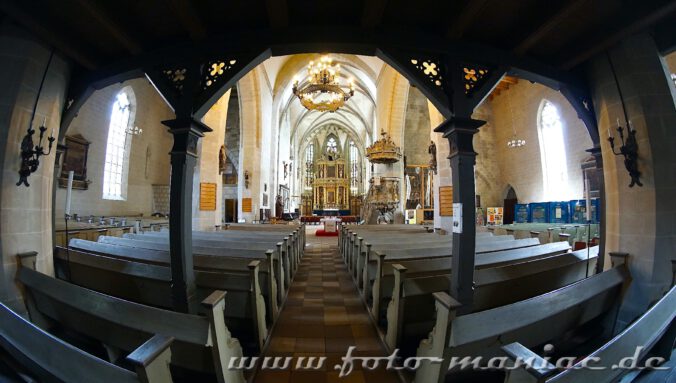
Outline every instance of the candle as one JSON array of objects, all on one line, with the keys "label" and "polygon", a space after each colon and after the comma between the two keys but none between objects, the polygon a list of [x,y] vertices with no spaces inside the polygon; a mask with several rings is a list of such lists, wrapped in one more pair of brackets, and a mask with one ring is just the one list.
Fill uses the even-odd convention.
[{"label": "candle", "polygon": [[586,221],[589,222],[591,221],[591,209],[590,192],[589,187],[590,189],[589,183],[589,179],[585,177],[585,199],[586,205],[585,209]]},{"label": "candle", "polygon": [[612,137],[610,128],[609,127],[607,128],[608,138],[611,138]]},{"label": "candle", "polygon": [[68,174],[67,194],[66,197],[66,205],[65,214],[70,217],[71,205],[72,185],[73,183],[74,171],[70,170]]}]

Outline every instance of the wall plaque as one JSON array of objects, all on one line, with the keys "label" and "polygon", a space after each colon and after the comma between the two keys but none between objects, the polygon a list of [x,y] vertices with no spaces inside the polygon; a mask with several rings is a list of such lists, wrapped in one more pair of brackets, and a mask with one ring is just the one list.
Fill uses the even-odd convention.
[{"label": "wall plaque", "polygon": [[66,150],[61,168],[61,172],[58,181],[59,188],[67,188],[68,175],[69,171],[74,171],[73,189],[87,190],[90,182],[87,178],[87,159],[90,142],[80,135],[76,134],[77,135],[65,137]]},{"label": "wall plaque", "polygon": [[242,212],[245,213],[251,213],[252,211],[252,198],[242,198]]},{"label": "wall plaque", "polygon": [[216,198],[217,190],[216,192],[217,184],[215,183],[200,183],[200,210],[205,211],[212,211],[216,210]]},{"label": "wall plaque", "polygon": [[439,189],[440,216],[453,216],[453,186],[440,186]]}]

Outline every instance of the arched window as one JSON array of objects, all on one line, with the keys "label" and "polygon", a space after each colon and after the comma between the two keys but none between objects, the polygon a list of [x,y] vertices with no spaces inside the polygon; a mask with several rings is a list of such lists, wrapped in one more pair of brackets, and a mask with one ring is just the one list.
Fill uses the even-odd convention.
[{"label": "arched window", "polygon": [[359,184],[359,153],[354,141],[350,141],[349,144],[350,166],[351,187],[354,192],[356,192]]},{"label": "arched window", "polygon": [[333,137],[329,137],[326,144],[326,151],[328,154],[332,154],[337,152],[337,142],[335,138]]},{"label": "arched window", "polygon": [[563,124],[557,107],[547,100],[543,100],[540,107],[538,124],[538,128],[544,183],[545,200],[561,200],[568,197],[568,184],[567,163],[565,147],[563,135]]},{"label": "arched window", "polygon": [[126,200],[127,190],[127,182],[129,159],[129,150],[131,146],[131,135],[127,134],[127,129],[132,125],[132,107],[130,97],[130,90],[122,90],[116,97],[112,107],[111,117],[107,141],[104,170],[103,189],[103,199],[118,200]]}]

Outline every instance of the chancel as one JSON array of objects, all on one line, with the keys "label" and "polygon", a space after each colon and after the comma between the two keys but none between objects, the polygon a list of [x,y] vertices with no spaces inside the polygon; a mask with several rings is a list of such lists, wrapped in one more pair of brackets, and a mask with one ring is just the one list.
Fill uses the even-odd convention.
[{"label": "chancel", "polygon": [[676,375],[676,269],[674,216],[676,93],[676,2],[667,0],[625,1],[456,0],[423,2],[381,1],[308,2],[299,0],[122,2],[95,0],[25,2],[0,1],[2,191],[0,200],[0,382],[165,382],[274,383],[607,382],[673,382]]}]

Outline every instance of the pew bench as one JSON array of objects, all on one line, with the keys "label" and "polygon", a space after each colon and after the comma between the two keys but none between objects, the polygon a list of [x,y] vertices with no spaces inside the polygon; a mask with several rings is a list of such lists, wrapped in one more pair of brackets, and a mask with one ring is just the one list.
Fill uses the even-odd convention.
[{"label": "pew bench", "polygon": [[[458,366],[451,366],[452,357],[479,357],[488,358],[503,355],[501,347],[518,341],[527,348],[548,343],[559,344],[559,341],[580,327],[593,325],[596,329],[594,333],[598,339],[608,339],[612,336],[617,314],[624,292],[629,284],[630,278],[624,259],[613,261],[615,267],[609,270],[551,292],[508,305],[460,316],[456,312],[462,306],[445,292],[435,293],[436,319],[435,325],[428,338],[421,340],[416,356],[441,358],[441,363],[433,363],[428,360],[422,362],[421,367],[415,371],[414,383],[445,382],[447,374],[458,372]],[[571,348],[559,350],[569,352]]]},{"label": "pew bench", "polygon": [[[171,295],[171,272],[169,266],[164,266],[141,263],[125,259],[85,252],[81,250],[56,247],[54,258],[55,273],[58,278],[94,291],[144,305],[170,310],[172,306]],[[260,352],[267,339],[268,331],[265,318],[266,306],[259,287],[259,273],[260,261],[250,261],[247,273],[195,270],[195,279],[197,290],[191,302],[191,306],[204,312],[204,307],[198,307],[200,302],[209,297],[214,290],[226,291],[224,315],[226,325],[239,340],[248,355]]]},{"label": "pew bench", "polygon": [[[494,267],[487,267],[476,270],[474,274],[474,298],[471,311],[476,312],[510,304],[555,290],[583,279],[593,274],[597,264],[598,247],[589,258],[584,252],[565,253],[529,261]],[[408,274],[407,268],[399,264],[393,264],[394,278],[394,285],[390,295],[391,299],[387,306],[385,343],[391,351],[398,348],[409,354],[432,328],[435,307],[433,293],[451,290],[450,274],[442,273],[434,273],[431,269],[424,273]]]},{"label": "pew bench", "polygon": [[[206,255],[194,254],[193,263],[195,270],[205,271],[204,276],[206,272],[243,273],[248,273],[250,261],[257,260],[261,261],[260,265],[259,281],[266,303],[268,316],[271,323],[275,320],[279,312],[278,308],[282,301],[282,296],[278,292],[277,273],[279,262],[276,262],[272,250],[264,251],[256,251],[252,253],[238,252],[243,258],[212,256],[208,250]],[[132,247],[100,242],[95,242],[73,239],[68,248],[82,250],[87,253],[96,254],[108,257],[113,257],[139,263],[146,263],[161,266],[169,266],[171,261],[168,245],[162,250],[139,247]],[[67,254],[68,250],[62,249],[59,254]]]},{"label": "pew bench", "polygon": [[94,377],[103,382],[136,383],[172,383],[169,365],[171,354],[170,346],[173,340],[170,336],[154,335],[127,356],[126,360],[134,366],[135,371],[128,370],[98,358],[62,341],[24,319],[0,302],[0,347],[17,360],[29,375],[39,381],[88,382]]},{"label": "pew bench", "polygon": [[95,339],[104,345],[112,362],[116,361],[121,353],[133,350],[155,332],[169,336],[175,339],[171,346],[171,364],[193,371],[202,371],[215,374],[220,383],[241,383],[245,381],[242,371],[227,369],[230,358],[242,356],[242,349],[238,340],[232,337],[225,323],[224,313],[226,292],[216,290],[201,303],[208,315],[202,316],[173,312],[139,304],[99,293],[46,275],[25,267],[20,267],[17,274],[17,280],[25,289],[28,312],[32,322],[47,331],[56,326]]},{"label": "pew bench", "polygon": [[[516,342],[501,347],[511,360],[531,360],[539,369],[530,369],[522,368],[508,371],[505,382],[544,383],[589,382],[608,383],[617,381],[630,371],[623,369],[613,369],[612,366],[618,364],[623,357],[637,356],[640,365],[645,365],[646,358],[654,356],[666,361],[671,357],[676,339],[676,287],[672,287],[670,291],[644,314],[605,344],[575,364],[569,369],[559,370],[549,362],[520,343]],[[599,369],[580,368],[586,365]],[[633,354],[636,350],[640,350],[637,355]]]}]

